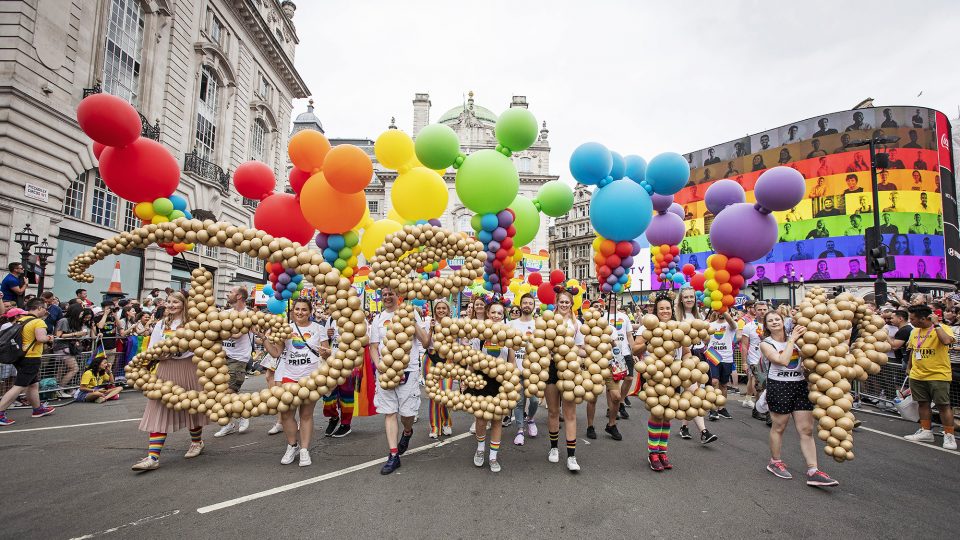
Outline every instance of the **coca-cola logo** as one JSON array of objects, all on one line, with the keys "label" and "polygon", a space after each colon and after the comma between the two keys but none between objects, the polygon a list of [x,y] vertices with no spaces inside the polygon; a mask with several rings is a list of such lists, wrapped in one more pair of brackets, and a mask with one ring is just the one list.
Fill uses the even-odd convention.
[{"label": "coca-cola logo", "polygon": [[940,146],[944,148],[944,149],[948,149],[949,147],[949,139],[946,134],[947,133],[942,133],[940,137]]}]

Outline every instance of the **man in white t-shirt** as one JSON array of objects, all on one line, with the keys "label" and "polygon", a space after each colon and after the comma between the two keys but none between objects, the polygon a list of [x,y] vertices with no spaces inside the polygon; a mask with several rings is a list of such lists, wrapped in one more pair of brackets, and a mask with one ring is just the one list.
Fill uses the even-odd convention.
[{"label": "man in white t-shirt", "polygon": [[[628,366],[633,364],[632,351],[634,346],[633,335],[633,326],[627,315],[621,311],[617,311],[609,321],[614,330],[614,337],[611,367],[612,377],[604,382],[606,386],[607,414],[608,421],[605,430],[615,441],[623,440],[617,426],[618,412],[627,413],[622,403],[622,392],[621,383],[628,375]],[[587,409],[587,424],[586,436],[591,439],[596,439],[596,433],[593,425],[596,409],[596,402],[588,402]],[[628,414],[623,418],[629,418]]]},{"label": "man in white t-shirt", "polygon": [[[229,382],[229,388],[234,393],[239,393],[246,377],[246,368],[252,356],[254,337],[252,331],[245,334],[238,334],[222,341],[222,346],[227,358],[227,365],[230,377]],[[236,286],[227,293],[226,301],[230,308],[242,314],[247,311],[246,302],[249,294],[246,288],[242,286]],[[249,429],[249,418],[236,418],[215,433],[214,437],[222,437],[235,432],[244,433]]]},{"label": "man in white t-shirt", "polygon": [[[746,357],[748,366],[748,380],[746,394],[746,399],[742,402],[744,407],[754,408],[755,404],[755,398],[763,388],[758,388],[758,382],[765,385],[765,370],[761,364],[762,355],[759,347],[763,337],[763,320],[768,310],[768,304],[764,301],[756,301],[748,309],[749,316],[744,319],[745,323],[743,326],[739,344]],[[754,417],[760,414],[755,412]]]},{"label": "man in white t-shirt", "polygon": [[[710,338],[705,355],[711,366],[711,374],[712,384],[719,389],[723,395],[727,397],[727,385],[732,381],[732,374],[735,368],[733,346],[740,341],[741,333],[736,322],[729,312],[723,312],[722,320],[718,319],[711,320],[709,329]],[[710,411],[707,418],[713,422],[719,418],[731,419],[732,417],[725,406],[717,410]]]},{"label": "man in white t-shirt", "polygon": [[[355,408],[354,399],[356,375],[353,371],[348,374],[344,383],[334,388],[329,395],[323,397],[323,414],[328,420],[328,425],[325,430],[325,436],[337,438],[346,437],[351,431],[352,418]],[[339,331],[334,318],[331,314],[332,309],[328,304],[326,308],[324,328],[332,351],[336,351],[339,343]]]},{"label": "man in white t-shirt", "polygon": [[[429,341],[429,318],[423,319],[416,313],[415,334],[409,356],[410,360],[404,372],[401,384],[392,390],[383,389],[378,383],[373,403],[379,413],[384,414],[385,428],[389,451],[388,459],[381,470],[381,474],[389,474],[401,466],[399,456],[406,451],[413,433],[413,424],[420,405],[420,394],[418,378],[420,367],[420,357]],[[371,324],[369,337],[371,359],[374,365],[378,364],[384,351],[384,344],[388,325],[392,322],[399,298],[393,289],[385,288],[380,292],[384,310],[376,316]],[[401,434],[398,424],[398,416],[403,429]]]},{"label": "man in white t-shirt", "polygon": [[[512,320],[508,324],[524,336],[524,347],[516,349],[513,353],[518,369],[523,370],[523,363],[525,356],[525,345],[532,339],[535,328],[535,323],[532,315],[536,308],[536,303],[532,293],[527,293],[520,298],[520,307],[521,315],[519,319]],[[528,399],[522,391],[514,412],[515,420],[519,429],[513,443],[517,445],[523,445],[525,441],[525,433],[531,437],[536,437],[538,433],[534,417],[538,407],[538,400],[535,396]]]}]

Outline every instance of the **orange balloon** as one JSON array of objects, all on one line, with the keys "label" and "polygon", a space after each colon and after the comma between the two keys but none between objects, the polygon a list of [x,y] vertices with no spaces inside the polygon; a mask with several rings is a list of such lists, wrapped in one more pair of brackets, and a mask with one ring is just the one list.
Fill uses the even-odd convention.
[{"label": "orange balloon", "polygon": [[603,253],[596,253],[594,257],[594,261],[596,265],[601,265],[605,264],[606,258],[601,254]]},{"label": "orange balloon", "polygon": [[604,239],[600,244],[600,250],[599,248],[600,253],[604,255],[605,257],[611,255],[615,252],[616,246],[615,241]]},{"label": "orange balloon", "polygon": [[724,294],[725,295],[731,295],[733,290],[732,284],[728,283],[720,283],[718,290]]},{"label": "orange balloon", "polygon": [[331,147],[329,141],[322,133],[312,130],[302,130],[291,137],[288,144],[288,153],[291,161],[297,168],[310,173],[316,172],[323,168],[324,160]]},{"label": "orange balloon", "polygon": [[323,161],[323,173],[331,187],[343,193],[354,193],[362,191],[370,183],[373,173],[372,163],[368,155],[362,150],[354,145],[344,144],[330,149]]},{"label": "orange balloon", "polygon": [[709,263],[712,268],[716,270],[720,270],[726,267],[727,260],[727,256],[720,254],[715,254],[710,257]]},{"label": "orange balloon", "polygon": [[724,269],[717,269],[714,275],[714,279],[719,283],[723,284],[729,282],[730,278],[730,275],[728,271]]},{"label": "orange balloon", "polygon": [[735,304],[735,298],[730,295],[726,295],[721,299],[721,303],[724,305],[722,306],[729,307]]},{"label": "orange balloon", "polygon": [[364,192],[348,194],[336,190],[331,187],[322,173],[315,173],[306,183],[300,195],[300,207],[307,222],[322,232],[330,234],[342,234],[352,229],[358,225],[363,217],[366,207],[366,200]]}]

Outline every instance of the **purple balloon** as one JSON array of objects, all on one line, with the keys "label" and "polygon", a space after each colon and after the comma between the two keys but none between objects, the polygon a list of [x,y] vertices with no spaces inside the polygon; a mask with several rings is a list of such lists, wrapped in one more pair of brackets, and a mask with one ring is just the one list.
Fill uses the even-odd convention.
[{"label": "purple balloon", "polygon": [[495,242],[502,242],[507,236],[507,231],[505,227],[499,227],[493,231],[492,236]]},{"label": "purple balloon", "polygon": [[634,261],[634,260],[633,256],[628,256],[624,258],[623,257],[621,264],[622,268],[632,268]]},{"label": "purple balloon", "polygon": [[612,286],[608,283],[603,283],[601,287],[601,290],[604,292],[611,292],[612,290]]},{"label": "purple balloon", "polygon": [[514,220],[514,216],[509,210],[505,209],[497,213],[498,224],[505,229],[511,225]]},{"label": "purple balloon", "polygon": [[741,274],[744,280],[748,280],[752,278],[755,274],[755,268],[752,263],[747,262],[749,263],[745,263],[743,272]]},{"label": "purple balloon", "polygon": [[754,188],[754,194],[759,205],[773,211],[785,211],[791,209],[804,199],[806,192],[806,187],[803,175],[792,167],[778,166],[767,170],[760,175]]},{"label": "purple balloon", "polygon": [[428,223],[437,227],[443,226],[440,220],[436,218],[434,218],[429,220],[428,219]]},{"label": "purple balloon", "polygon": [[686,218],[685,212],[682,206],[678,203],[674,203],[669,206],[668,212],[675,214],[682,219]]},{"label": "purple balloon", "polygon": [[624,268],[622,266],[614,268],[612,274],[617,277],[618,277],[622,276],[625,272]]},{"label": "purple balloon", "polygon": [[670,212],[653,216],[645,233],[648,241],[651,245],[677,245],[683,240],[685,233],[684,221],[680,217]]},{"label": "purple balloon", "polygon": [[715,215],[718,215],[725,208],[730,205],[745,202],[745,194],[743,189],[737,182],[727,179],[722,179],[713,183],[707,190],[705,194],[705,203],[709,211]]},{"label": "purple balloon", "polygon": [[329,235],[320,231],[315,237],[315,241],[318,247],[322,250],[328,247],[328,239]]},{"label": "purple balloon", "polygon": [[[500,249],[501,245],[499,241],[495,240],[491,240],[488,245],[488,251],[493,254],[494,254]],[[505,232],[504,234],[504,239],[505,237]]]},{"label": "purple balloon", "polygon": [[288,274],[284,273],[278,275],[278,283],[281,284],[285,285],[290,282],[291,278]]},{"label": "purple balloon", "polygon": [[486,277],[489,282],[494,284],[499,283],[499,277],[496,273],[492,273]]},{"label": "purple balloon", "polygon": [[653,194],[651,198],[653,209],[658,212],[664,212],[668,211],[670,207],[674,200],[674,195],[669,195]]},{"label": "purple balloon", "polygon": [[778,233],[777,222],[772,214],[764,214],[755,209],[752,203],[737,203],[729,206],[714,219],[710,231],[710,240],[715,251],[729,257],[737,257],[747,261],[754,261],[766,255],[776,243]]},{"label": "purple balloon", "polygon": [[618,277],[612,274],[611,275],[607,277],[606,281],[611,285],[615,285],[618,281]]},{"label": "purple balloon", "polygon": [[637,256],[642,248],[641,244],[638,241],[634,240],[630,242],[632,242],[632,256]]}]

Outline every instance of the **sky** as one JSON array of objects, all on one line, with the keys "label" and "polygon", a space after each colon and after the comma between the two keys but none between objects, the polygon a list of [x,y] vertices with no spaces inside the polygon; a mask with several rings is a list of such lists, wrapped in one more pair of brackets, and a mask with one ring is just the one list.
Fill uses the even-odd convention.
[{"label": "sky", "polygon": [[[665,151],[684,153],[820,114],[849,109],[870,96],[876,105],[915,105],[936,108],[956,120],[960,103],[960,76],[954,59],[955,41],[948,38],[960,27],[960,7],[955,0],[914,2],[808,1],[595,1],[299,0],[294,20],[300,41],[294,61],[310,90],[328,137],[376,139],[394,116],[400,130],[411,131],[413,94],[427,92],[432,100],[431,121],[461,102],[472,89],[476,103],[498,113],[507,108],[513,95],[526,95],[531,112],[550,129],[551,173],[570,181],[567,161],[574,148],[585,141],[598,141],[619,152],[650,157]],[[306,109],[306,100],[296,100],[293,116]]]}]

